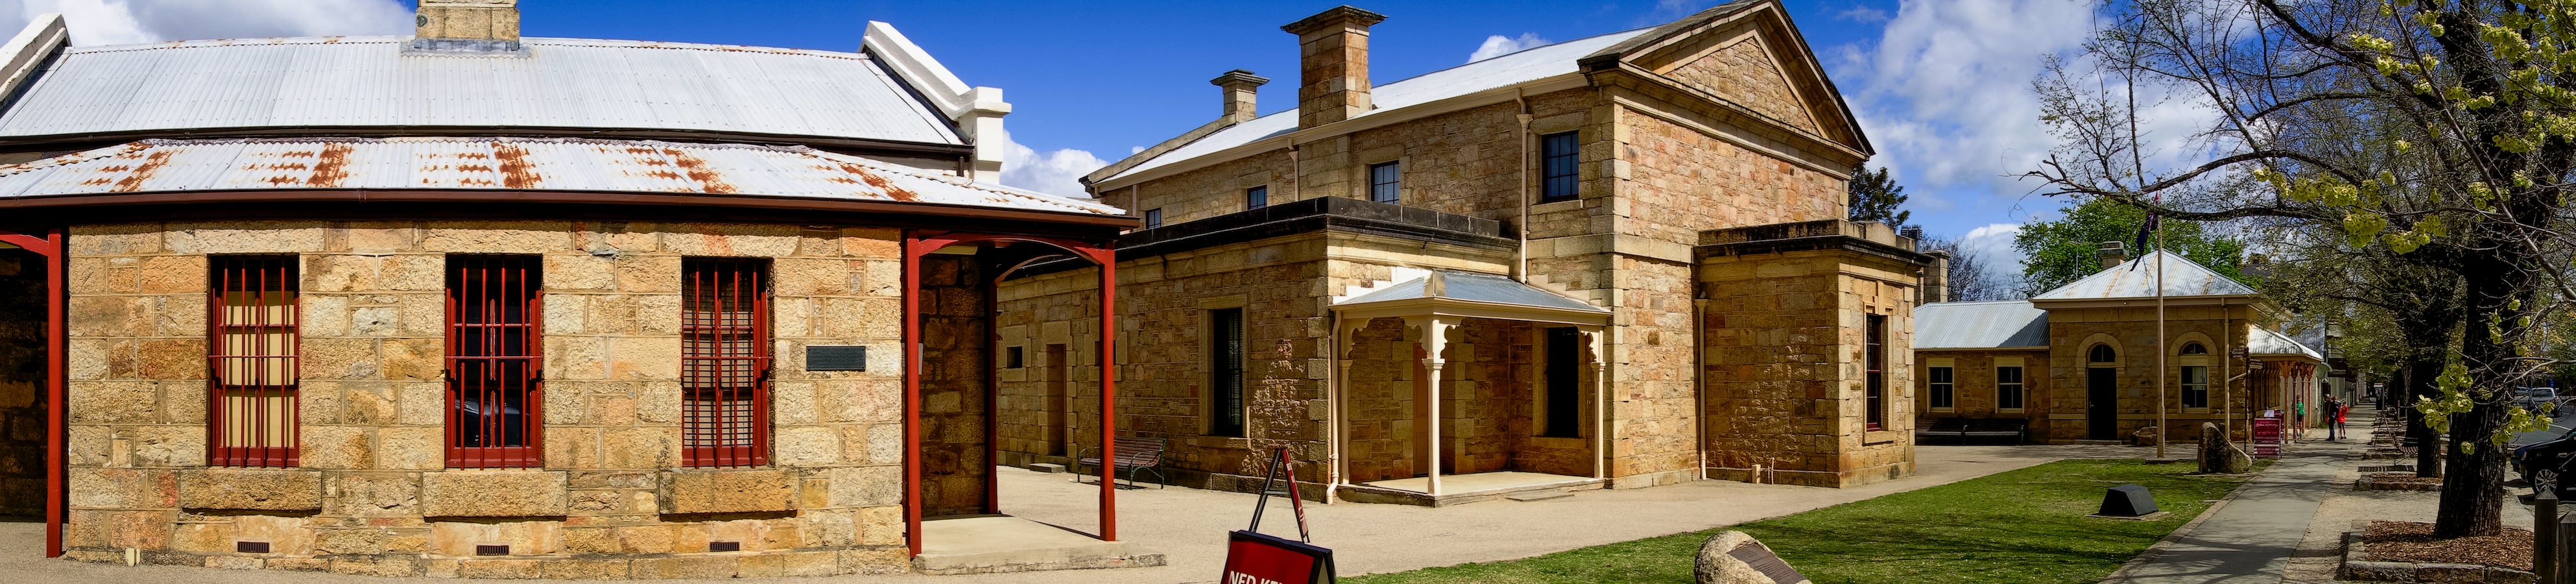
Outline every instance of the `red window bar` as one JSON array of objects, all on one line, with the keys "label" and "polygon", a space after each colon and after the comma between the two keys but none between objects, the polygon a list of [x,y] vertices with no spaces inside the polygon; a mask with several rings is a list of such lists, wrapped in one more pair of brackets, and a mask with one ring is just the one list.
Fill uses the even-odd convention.
[{"label": "red window bar", "polygon": [[298,319],[299,307],[297,258],[292,256],[214,256],[210,258],[209,315],[209,362],[210,368],[209,465],[239,467],[293,467],[298,465]]},{"label": "red window bar", "polygon": [[542,344],[538,325],[542,299],[540,258],[536,256],[456,256],[448,257],[446,367],[448,395],[447,466],[459,468],[517,468],[541,466]]},{"label": "red window bar", "polygon": [[683,259],[683,407],[684,465],[691,467],[734,467],[766,464],[769,427],[769,293],[765,285],[766,261],[761,259],[687,258]]}]

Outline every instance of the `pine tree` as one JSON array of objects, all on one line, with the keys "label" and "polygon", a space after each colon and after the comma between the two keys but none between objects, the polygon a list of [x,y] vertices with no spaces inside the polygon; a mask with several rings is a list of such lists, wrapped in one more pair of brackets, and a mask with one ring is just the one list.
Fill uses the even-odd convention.
[{"label": "pine tree", "polygon": [[1903,186],[1895,184],[1885,168],[1869,171],[1865,164],[1854,167],[1853,176],[1849,182],[1848,207],[1848,218],[1853,221],[1876,221],[1885,223],[1892,227],[1902,229],[1910,218],[1910,212],[1899,209],[1908,199]]}]

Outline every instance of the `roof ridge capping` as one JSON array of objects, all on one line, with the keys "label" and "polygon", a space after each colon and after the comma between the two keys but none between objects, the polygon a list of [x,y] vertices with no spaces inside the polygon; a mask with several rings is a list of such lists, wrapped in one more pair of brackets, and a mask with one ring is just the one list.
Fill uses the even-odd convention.
[{"label": "roof ridge capping", "polygon": [[0,55],[8,60],[0,65],[0,95],[14,95],[20,86],[40,68],[48,56],[68,46],[68,33],[64,19],[60,13],[45,13],[37,16],[8,42],[5,47],[0,47]]},{"label": "roof ridge capping", "polygon": [[974,146],[974,177],[980,181],[998,181],[1007,151],[1002,118],[1013,111],[999,88],[976,86],[970,87],[946,67],[889,23],[871,20],[867,24],[862,41],[862,51],[871,55],[927,99],[956,127],[961,135]]}]

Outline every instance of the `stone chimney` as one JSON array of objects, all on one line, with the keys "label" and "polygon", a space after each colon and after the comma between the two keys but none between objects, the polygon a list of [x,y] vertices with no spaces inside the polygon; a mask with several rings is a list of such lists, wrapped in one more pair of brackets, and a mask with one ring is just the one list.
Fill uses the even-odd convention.
[{"label": "stone chimney", "polygon": [[1349,119],[1372,109],[1367,63],[1369,27],[1386,19],[1383,15],[1345,5],[1330,9],[1282,27],[1284,31],[1297,35],[1301,46],[1301,84],[1298,91],[1300,128],[1309,128]]},{"label": "stone chimney", "polygon": [[1257,89],[1271,80],[1237,68],[1210,81],[1221,89],[1222,109],[1221,120],[1231,124],[1249,121],[1257,117]]},{"label": "stone chimney", "polygon": [[516,6],[517,0],[419,0],[416,15],[416,37],[412,46],[422,50],[468,52],[517,52],[520,48],[519,11]]},{"label": "stone chimney", "polygon": [[1943,250],[1932,250],[1924,252],[1931,262],[1925,268],[1917,289],[1918,293],[1917,305],[1950,301],[1950,265],[1952,257],[1951,252]]},{"label": "stone chimney", "polygon": [[2123,243],[2118,241],[2101,242],[2097,253],[2103,269],[2110,269],[2128,261],[2127,252]]}]

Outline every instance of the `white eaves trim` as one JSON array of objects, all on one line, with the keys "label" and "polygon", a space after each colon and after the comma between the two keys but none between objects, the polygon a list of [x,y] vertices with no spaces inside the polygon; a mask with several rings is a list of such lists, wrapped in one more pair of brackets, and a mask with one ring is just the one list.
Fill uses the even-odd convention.
[{"label": "white eaves trim", "polygon": [[862,50],[875,57],[924,96],[956,125],[959,133],[974,145],[973,180],[998,183],[1007,151],[1002,117],[1012,112],[1011,105],[1004,100],[1001,88],[971,87],[887,22],[869,21],[863,37]]},{"label": "white eaves trim", "polygon": [[0,55],[6,55],[8,60],[0,69],[0,95],[10,95],[44,63],[45,58],[68,44],[68,33],[63,17],[58,13],[46,13],[36,17],[0,50]]}]

